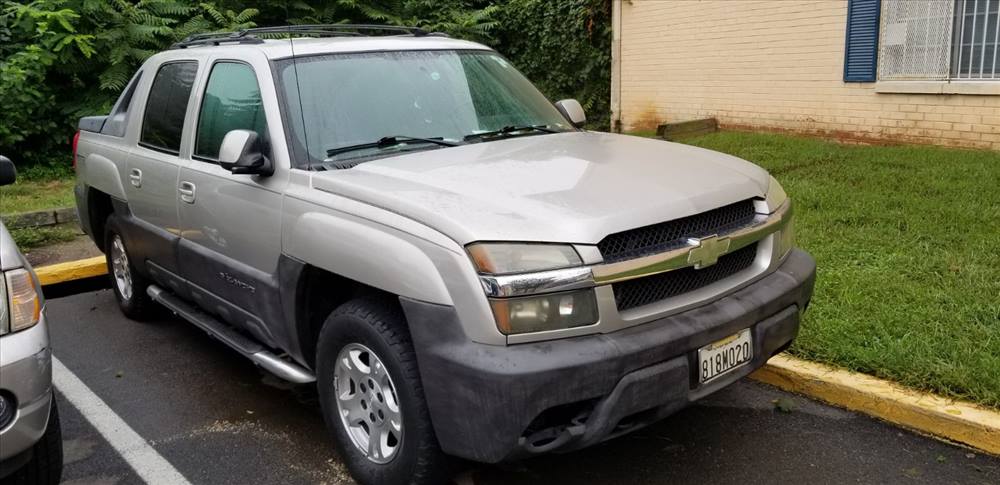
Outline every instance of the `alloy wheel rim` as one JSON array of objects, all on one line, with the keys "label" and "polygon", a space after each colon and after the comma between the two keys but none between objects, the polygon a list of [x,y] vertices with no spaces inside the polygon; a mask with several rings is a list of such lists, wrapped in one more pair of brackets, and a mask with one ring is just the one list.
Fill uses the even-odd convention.
[{"label": "alloy wheel rim", "polygon": [[120,236],[115,235],[112,244],[111,253],[112,267],[112,271],[116,286],[120,294],[124,300],[131,300],[133,289],[128,257],[126,253]]},{"label": "alloy wheel rim", "polygon": [[345,346],[338,355],[334,378],[334,386],[338,412],[343,428],[356,448],[374,463],[383,464],[390,462],[398,453],[402,446],[403,434],[402,415],[395,386],[380,358],[370,349],[360,344],[352,343]]}]

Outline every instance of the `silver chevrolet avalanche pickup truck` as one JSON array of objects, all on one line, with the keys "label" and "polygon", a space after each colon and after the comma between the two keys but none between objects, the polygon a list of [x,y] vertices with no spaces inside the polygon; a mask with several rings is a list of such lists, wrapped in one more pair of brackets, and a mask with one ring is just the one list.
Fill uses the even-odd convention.
[{"label": "silver chevrolet avalanche pickup truck", "polygon": [[271,372],[294,383],[316,383],[327,427],[353,476],[362,484],[437,483],[446,480],[452,457],[493,463],[589,446],[648,425],[745,376],[792,342],[811,296],[816,264],[809,255],[793,247],[792,204],[776,180],[751,163],[721,153],[657,140],[582,130],[584,111],[573,99],[552,104],[502,56],[482,45],[410,28],[323,25],[256,29],[191,38],[145,61],[109,115],[83,118],[75,145],[78,207],[83,227],[106,254],[115,294],[125,315],[138,320],[163,305]]}]

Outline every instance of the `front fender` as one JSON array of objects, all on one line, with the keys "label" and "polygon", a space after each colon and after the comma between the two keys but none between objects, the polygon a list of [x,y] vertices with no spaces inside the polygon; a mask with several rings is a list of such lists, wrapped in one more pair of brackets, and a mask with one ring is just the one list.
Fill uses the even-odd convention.
[{"label": "front fender", "polygon": [[357,220],[316,212],[308,212],[296,218],[288,234],[284,247],[288,255],[330,272],[399,296],[442,305],[452,305],[452,299],[435,265],[429,257],[403,234],[362,220]]}]

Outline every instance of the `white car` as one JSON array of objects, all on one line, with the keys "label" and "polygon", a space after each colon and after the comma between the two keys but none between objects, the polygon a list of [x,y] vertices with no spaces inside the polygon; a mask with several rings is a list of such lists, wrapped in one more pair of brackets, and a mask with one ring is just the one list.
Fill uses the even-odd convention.
[{"label": "white car", "polygon": [[[62,468],[62,445],[60,424],[52,384],[51,350],[45,318],[44,301],[38,280],[33,270],[18,249],[4,225],[0,221],[0,479],[5,484],[59,484]],[[0,186],[14,183],[16,174],[14,164],[7,158],[0,155]]]}]

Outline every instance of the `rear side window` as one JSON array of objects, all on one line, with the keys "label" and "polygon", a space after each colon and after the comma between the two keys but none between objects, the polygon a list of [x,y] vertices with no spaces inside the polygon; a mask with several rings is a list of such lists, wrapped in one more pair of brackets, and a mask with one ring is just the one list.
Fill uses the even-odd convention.
[{"label": "rear side window", "polygon": [[142,126],[140,144],[155,149],[172,153],[179,153],[185,115],[197,69],[197,63],[193,61],[167,63],[161,66],[153,81],[147,101]]},{"label": "rear side window", "polygon": [[136,90],[136,87],[142,75],[142,71],[138,71],[134,76],[123,92],[114,106],[101,131],[102,134],[120,137],[124,136],[126,131],[128,114],[133,96]]},{"label": "rear side window", "polygon": [[216,160],[224,137],[231,130],[243,129],[254,131],[266,140],[266,124],[260,91],[254,71],[247,64],[232,62],[219,62],[213,67],[206,87],[201,108],[194,154],[202,158]]}]

